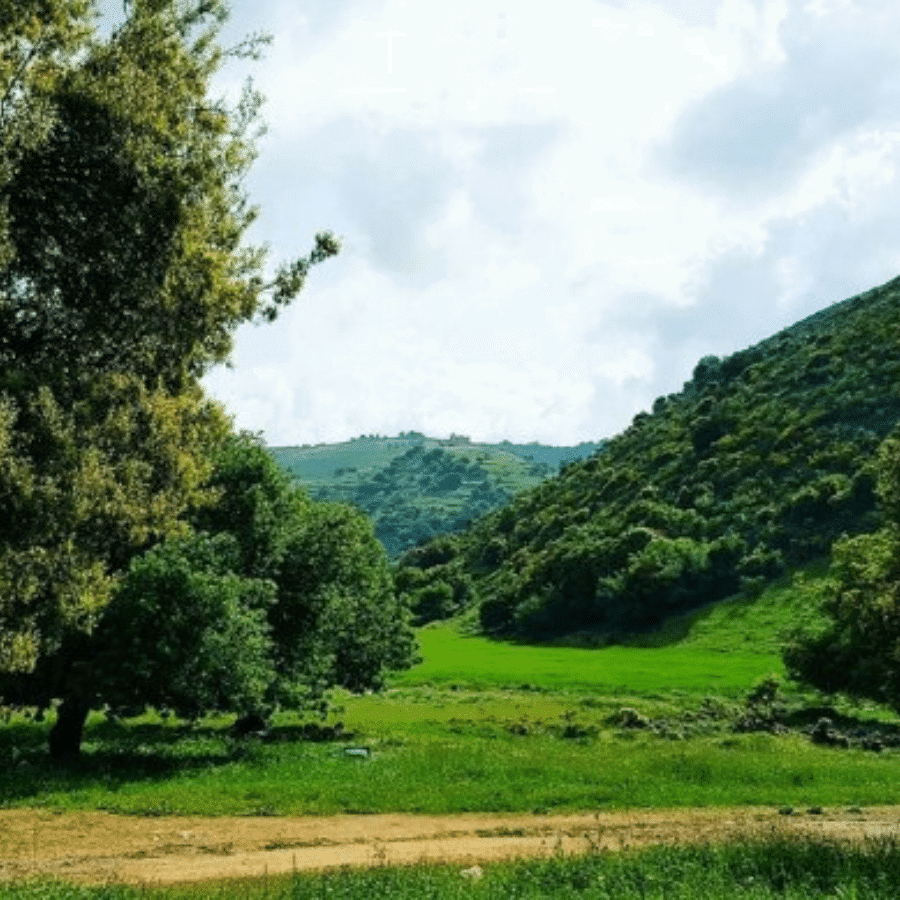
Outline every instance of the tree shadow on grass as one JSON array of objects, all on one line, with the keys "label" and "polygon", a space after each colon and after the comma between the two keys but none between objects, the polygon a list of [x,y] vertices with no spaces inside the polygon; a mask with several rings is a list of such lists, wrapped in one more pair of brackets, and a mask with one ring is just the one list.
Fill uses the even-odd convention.
[{"label": "tree shadow on grass", "polygon": [[173,777],[204,771],[246,760],[262,759],[266,753],[265,746],[271,743],[336,742],[353,738],[341,725],[322,725],[315,723],[274,727],[259,735],[237,736],[230,726],[183,723],[133,723],[100,720],[87,723],[82,752],[78,758],[62,763],[51,759],[47,751],[48,724],[33,722],[12,723],[0,728],[0,805],[45,797],[54,793],[68,793],[99,788],[114,793],[120,788],[139,783],[161,782]]},{"label": "tree shadow on grass", "polygon": [[113,792],[129,784],[160,781],[173,776],[235,761],[237,746],[230,746],[222,731],[184,726],[153,725],[119,726],[108,724],[88,726],[85,731],[82,755],[64,763],[50,759],[46,745],[48,727],[29,723],[0,732],[0,797],[9,802],[38,798],[57,792],[64,793],[100,787]]},{"label": "tree shadow on grass", "polygon": [[642,629],[623,630],[587,629],[561,634],[550,639],[519,637],[510,638],[506,642],[514,645],[536,647],[565,647],[583,649],[599,649],[614,646],[642,649],[658,649],[678,645],[690,636],[694,628],[712,614],[722,601],[716,601],[669,617],[661,623]]},{"label": "tree shadow on grass", "polygon": [[817,724],[824,718],[828,720],[835,728],[852,735],[861,737],[871,734],[878,734],[890,742],[890,746],[900,746],[900,721],[886,721],[876,717],[840,712],[830,705],[808,705],[788,712],[782,717],[785,724],[795,728],[808,728]]}]

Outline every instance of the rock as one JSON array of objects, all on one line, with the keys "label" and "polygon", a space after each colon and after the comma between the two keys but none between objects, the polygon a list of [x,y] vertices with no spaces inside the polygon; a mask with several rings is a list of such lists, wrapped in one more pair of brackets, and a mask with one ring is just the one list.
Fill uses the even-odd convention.
[{"label": "rock", "polygon": [[633,708],[625,707],[619,710],[616,719],[617,723],[620,727],[631,728],[645,728],[649,726],[650,722],[649,718],[643,715]]},{"label": "rock", "polygon": [[811,736],[811,740],[817,744],[829,746],[849,747],[850,743],[849,738],[834,729],[832,720],[827,717],[822,717],[818,721],[812,731]]}]

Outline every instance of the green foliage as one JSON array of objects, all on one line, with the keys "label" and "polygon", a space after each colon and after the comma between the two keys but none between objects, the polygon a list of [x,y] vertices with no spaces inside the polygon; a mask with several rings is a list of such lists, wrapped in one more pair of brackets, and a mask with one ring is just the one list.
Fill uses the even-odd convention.
[{"label": "green foliage", "polygon": [[[446,572],[470,579],[472,602],[480,607],[482,627],[493,635],[539,638],[587,629],[604,630],[610,637],[624,629],[652,628],[673,612],[704,606],[744,591],[749,597],[788,569],[824,556],[840,536],[873,533],[884,520],[875,502],[873,454],[900,417],[900,363],[892,349],[900,339],[900,279],[830,307],[767,340],[724,359],[704,357],[682,392],[661,398],[593,456],[567,465],[557,476],[515,496],[506,506],[481,516],[456,536],[453,556],[426,568],[413,559],[400,559],[399,582],[407,565],[420,566],[415,588],[426,597],[429,584],[449,583]],[[432,603],[435,614],[448,607]],[[417,558],[427,558],[427,544]]]},{"label": "green foliage", "polygon": [[89,632],[70,631],[53,654],[43,656],[30,673],[7,676],[0,684],[0,691],[9,702],[46,707],[55,696],[77,700],[59,709],[57,728],[73,709],[71,726],[77,737],[88,710],[107,704],[114,710],[150,705],[193,718],[210,711],[267,713],[279,706],[325,712],[327,690],[339,685],[353,691],[381,688],[385,670],[404,668],[414,662],[416,646],[405,603],[397,596],[388,562],[367,518],[353,508],[313,502],[292,485],[257,438],[247,435],[229,435],[213,455],[213,472],[205,486],[213,499],[195,512],[195,534],[165,541],[134,558]]},{"label": "green foliage", "polygon": [[384,550],[375,536],[370,522],[357,510],[336,504],[311,503],[300,525],[292,533],[286,546],[284,559],[275,577],[280,592],[270,617],[278,651],[278,670],[305,684],[340,685],[352,691],[382,688],[385,670],[406,668],[416,660],[416,642],[409,624],[409,611],[402,597],[398,597]]},{"label": "green foliage", "polygon": [[[339,250],[334,236],[320,233],[310,257],[285,265],[270,285],[260,277],[265,253],[240,244],[257,211],[247,206],[241,182],[256,152],[247,133],[262,99],[248,85],[235,111],[207,101],[207,85],[225,56],[214,40],[228,13],[220,0],[190,4],[135,2],[122,26],[103,44],[92,35],[92,4],[75,0],[49,0],[40,4],[0,3],[3,52],[0,68],[0,568],[0,671],[27,672],[91,631],[133,557],[166,538],[186,534],[189,511],[203,502],[209,452],[230,426],[220,408],[204,399],[198,380],[211,365],[227,359],[235,327],[258,316],[268,318],[298,292],[307,268]],[[235,53],[253,56],[258,40]]]},{"label": "green foliage", "polygon": [[180,717],[195,718],[208,711],[241,711],[260,707],[275,673],[266,616],[277,598],[273,582],[236,575],[236,547],[226,534],[214,538],[195,537],[164,542],[133,561],[112,602],[105,609],[92,643],[97,650],[96,656],[75,666],[71,677],[82,677],[86,694],[92,685],[100,700],[117,709],[146,705],[174,710]]},{"label": "green foliage", "polygon": [[215,534],[226,532],[235,539],[238,553],[236,567],[250,577],[274,578],[287,553],[287,545],[300,519],[307,514],[312,505],[304,492],[294,489],[290,479],[273,461],[260,438],[247,433],[229,436],[212,452],[213,470],[206,484],[213,499],[195,510],[190,521],[197,531]]},{"label": "green foliage", "polygon": [[275,587],[274,601],[267,608],[267,638],[272,644],[272,665],[277,677],[268,680],[266,703],[302,707],[320,705],[326,689],[339,685],[355,691],[381,687],[384,670],[404,668],[415,659],[415,643],[406,606],[397,596],[387,560],[367,518],[352,507],[311,501],[282,471],[259,439],[246,434],[228,438],[215,456],[215,469],[208,486],[217,494],[215,504],[199,510],[193,522],[198,531],[228,536],[234,544],[233,568],[242,578],[265,579]]},{"label": "green foliage", "polygon": [[[256,153],[249,135],[262,99],[248,84],[235,110],[206,99],[208,82],[227,54],[215,42],[228,13],[223,3],[136,2],[106,43],[93,39],[90,4],[49,0],[38,9],[0,2],[5,53],[0,65],[0,653],[0,694],[6,702],[45,706],[62,697],[51,741],[53,754],[77,753],[84,717],[91,706],[153,703],[193,717],[207,710],[247,710],[286,699],[316,699],[329,685],[375,686],[385,663],[403,663],[413,645],[377,543],[351,515],[328,548],[328,566],[308,545],[325,514],[291,489],[262,448],[228,434],[231,422],[203,394],[198,380],[211,366],[228,358],[234,328],[254,318],[269,321],[299,292],[310,267],[339,252],[338,239],[320,232],[310,256],[282,265],[271,284],[260,278],[265,252],[240,244],[257,211],[247,206],[242,181]],[[305,593],[289,580],[292,554],[306,554]],[[228,53],[255,56],[260,37]],[[303,620],[310,631],[274,628]]]},{"label": "green foliage", "polygon": [[541,482],[554,473],[561,459],[587,455],[597,444],[584,444],[577,447],[550,447],[542,445],[479,444],[456,434],[449,439],[432,439],[415,432],[391,438],[363,437],[330,446],[272,448],[273,456],[315,498],[334,502],[351,503],[363,510],[373,521],[376,533],[393,561],[434,536],[464,529],[470,521],[510,500],[516,494]]},{"label": "green foliage", "polygon": [[205,502],[204,481],[209,471],[203,456],[229,427],[224,415],[195,388],[177,395],[148,390],[130,375],[99,375],[85,385],[85,395],[63,406],[48,386],[42,384],[33,394],[0,401],[0,482],[0,630],[9,646],[27,640],[27,654],[0,667],[28,672],[44,656],[54,654],[70,633],[90,632],[134,554],[167,537],[186,533],[185,517],[192,505]]},{"label": "green foliage", "polygon": [[892,436],[881,445],[878,460],[878,494],[887,522],[878,532],[843,539],[834,546],[829,589],[821,608],[828,624],[816,630],[796,633],[785,649],[785,662],[794,675],[822,690],[830,692],[844,691],[856,696],[873,698],[900,711],[900,499],[900,438]]}]

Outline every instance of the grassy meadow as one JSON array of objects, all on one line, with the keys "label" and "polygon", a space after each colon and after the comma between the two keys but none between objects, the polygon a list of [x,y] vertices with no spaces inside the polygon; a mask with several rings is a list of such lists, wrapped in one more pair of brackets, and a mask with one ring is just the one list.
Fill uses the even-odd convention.
[{"label": "grassy meadow", "polygon": [[[99,712],[89,719],[82,760],[73,767],[57,767],[47,759],[44,747],[49,724],[14,719],[0,733],[0,794],[3,806],[106,810],[145,815],[176,813],[260,815],[389,812],[539,812],[628,808],[758,804],[826,806],[900,803],[900,752],[826,747],[811,742],[807,732],[822,712],[823,698],[784,688],[787,732],[735,731],[734,723],[746,712],[745,697],[756,682],[769,674],[784,675],[777,649],[780,636],[798,618],[811,615],[821,570],[811,569],[802,579],[782,581],[754,601],[732,601],[669,622],[662,632],[635,638],[632,646],[595,647],[505,645],[467,632],[464,622],[444,622],[420,630],[422,663],[394,677],[386,692],[361,696],[335,695],[335,706],[326,723],[305,722],[293,714],[277,714],[268,740],[232,737],[226,716],[188,724],[151,713],[130,721],[108,722]],[[831,700],[833,716],[846,725],[897,729],[897,717],[886,709]]]},{"label": "grassy meadow", "polygon": [[[828,703],[836,722],[898,730],[897,716],[884,708],[804,693],[786,681],[782,690],[783,717],[793,725],[786,733],[734,730],[752,686],[765,676],[783,674],[777,646],[793,623],[813,616],[822,566],[775,585],[753,601],[738,599],[671,620],[660,632],[634,637],[629,646],[589,647],[591,635],[580,635],[563,645],[532,646],[490,642],[461,622],[438,623],[420,630],[421,664],[393,678],[386,692],[362,696],[336,695],[328,721],[312,723],[289,714],[276,715],[269,739],[232,737],[226,716],[188,724],[153,713],[116,723],[97,713],[89,721],[82,760],[71,768],[54,766],[45,755],[48,724],[14,717],[0,733],[0,795],[4,807],[37,807],[61,810],[100,809],[134,815],[195,814],[262,815],[397,812],[552,812],[653,807],[754,805],[845,807],[900,804],[900,749],[879,752],[815,745],[807,732]],[[490,865],[479,882],[462,881],[457,867],[425,866],[273,879],[263,896],[294,897],[643,897],[895,897],[900,883],[900,849],[896,844],[849,848],[796,844],[667,849]],[[13,899],[94,897],[94,890],[40,882],[0,889]],[[258,881],[217,887],[217,896],[256,896],[264,890]],[[131,900],[135,891],[110,885],[101,896]],[[193,887],[191,897],[213,889]]]}]

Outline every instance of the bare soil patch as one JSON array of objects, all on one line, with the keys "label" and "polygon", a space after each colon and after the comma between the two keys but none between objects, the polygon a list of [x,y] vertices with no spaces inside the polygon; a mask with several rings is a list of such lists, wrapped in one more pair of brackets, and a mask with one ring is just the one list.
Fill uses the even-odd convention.
[{"label": "bare soil patch", "polygon": [[694,843],[773,835],[809,835],[849,841],[900,835],[900,807],[796,812],[788,816],[773,808],[740,808],[724,809],[638,810],[560,815],[485,814],[426,816],[407,814],[312,817],[137,817],[98,812],[79,813],[25,810],[0,810],[0,881],[39,875],[86,883],[158,884],[255,876],[305,870],[429,861],[467,864],[557,853],[579,853],[596,847],[614,849],[661,843]]}]

